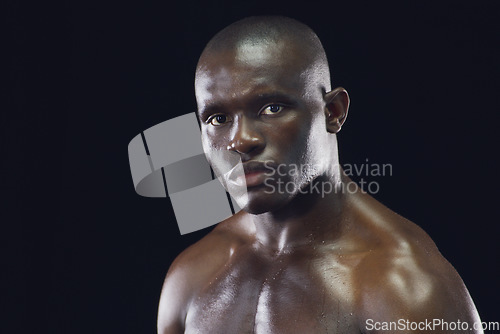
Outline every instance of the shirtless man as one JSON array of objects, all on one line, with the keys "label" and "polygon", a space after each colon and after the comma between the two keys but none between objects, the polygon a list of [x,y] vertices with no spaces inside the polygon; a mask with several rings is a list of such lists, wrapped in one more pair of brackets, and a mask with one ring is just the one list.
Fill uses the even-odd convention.
[{"label": "shirtless man", "polygon": [[[362,191],[345,191],[345,185],[350,181],[339,166],[336,136],[345,120],[349,104],[348,93],[342,88],[331,89],[327,60],[319,39],[307,26],[291,19],[280,17],[254,17],[234,23],[217,34],[203,51],[197,67],[195,88],[204,149],[210,164],[217,169],[217,152],[226,150],[239,154],[244,168],[247,194],[236,199],[243,210],[219,224],[212,232],[178,256],[167,273],[159,307],[158,328],[159,334],[196,333],[218,334],[265,333],[404,333],[416,329],[413,333],[482,333],[471,327],[480,320],[473,302],[459,275],[440,253],[428,235],[416,225],[393,212]],[[336,189],[327,193],[309,190],[325,183]],[[301,166],[314,166],[296,174],[291,168]],[[279,192],[277,184],[292,184]],[[448,322],[448,326],[437,326],[437,321]]]}]

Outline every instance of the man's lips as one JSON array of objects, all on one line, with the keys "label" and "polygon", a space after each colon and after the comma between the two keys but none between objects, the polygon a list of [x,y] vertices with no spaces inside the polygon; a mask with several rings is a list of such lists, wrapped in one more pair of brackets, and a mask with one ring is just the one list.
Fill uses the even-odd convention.
[{"label": "man's lips", "polygon": [[257,171],[259,172],[252,172],[244,175],[247,188],[256,186],[261,184],[265,181],[266,177],[265,172],[261,171]]},{"label": "man's lips", "polygon": [[277,168],[277,166],[274,162],[270,161],[266,161],[264,162],[251,160],[246,162],[241,165],[243,165],[243,169],[245,174],[249,174],[258,172],[271,173]]},{"label": "man's lips", "polygon": [[251,160],[253,161],[248,161],[242,164],[243,168],[243,175],[241,172],[241,168],[239,168],[239,173],[236,172],[234,167],[229,176],[229,181],[234,184],[238,186],[244,186],[246,183],[246,187],[253,187],[262,184],[269,175],[273,173],[277,166],[274,162],[268,161],[263,162],[261,161],[255,161]]}]

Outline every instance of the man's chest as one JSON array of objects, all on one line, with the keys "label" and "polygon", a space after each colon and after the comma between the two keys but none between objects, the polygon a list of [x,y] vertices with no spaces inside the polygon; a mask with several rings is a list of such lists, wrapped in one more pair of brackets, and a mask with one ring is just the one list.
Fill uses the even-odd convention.
[{"label": "man's chest", "polygon": [[359,333],[354,307],[355,303],[352,282],[352,270],[336,261],[295,257],[293,261],[282,260],[268,261],[252,257],[247,257],[224,266],[198,293],[189,308],[186,320],[186,333],[342,333]]}]

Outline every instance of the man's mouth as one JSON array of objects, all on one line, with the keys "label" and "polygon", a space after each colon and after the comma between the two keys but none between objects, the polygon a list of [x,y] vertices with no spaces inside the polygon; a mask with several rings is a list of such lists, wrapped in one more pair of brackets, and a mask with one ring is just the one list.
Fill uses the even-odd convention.
[{"label": "man's mouth", "polygon": [[272,175],[277,166],[273,161],[255,161],[251,160],[242,164],[243,170],[237,166],[229,173],[229,177],[228,181],[233,184],[239,187],[247,186],[247,188],[259,186],[265,182],[266,178],[268,178],[271,173]]}]

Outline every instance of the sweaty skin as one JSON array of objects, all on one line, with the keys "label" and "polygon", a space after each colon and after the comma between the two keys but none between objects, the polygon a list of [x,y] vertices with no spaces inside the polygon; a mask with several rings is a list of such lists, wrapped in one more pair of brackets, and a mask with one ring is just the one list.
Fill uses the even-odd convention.
[{"label": "sweaty skin", "polygon": [[[254,26],[263,23],[272,28],[279,22],[291,25],[308,36],[313,33],[296,21],[280,18],[254,18],[228,28],[202,53],[196,75],[196,91],[204,149],[208,160],[214,167],[218,164],[216,152],[226,149],[240,155],[243,166],[261,167],[265,161],[272,161],[271,170],[283,165],[282,174],[267,175],[259,168],[245,170],[248,196],[236,199],[243,210],[219,224],[211,233],[179,255],[170,268],[165,281],[159,306],[158,329],[159,334],[196,333],[238,334],[251,333],[401,333],[409,330],[378,330],[367,325],[378,322],[403,321],[423,322],[438,319],[449,322],[468,322],[470,329],[459,333],[483,333],[470,327],[480,320],[471,297],[458,274],[439,252],[430,237],[416,225],[393,212],[362,191],[341,191],[351,181],[339,168],[336,137],[347,115],[349,98],[344,88],[331,89],[324,58],[318,57],[307,48],[308,38],[277,29],[277,34],[260,36]],[[300,191],[327,182],[336,190],[328,193]],[[293,185],[288,192],[268,191],[280,182]],[[291,164],[316,167],[300,173],[291,173]],[[413,333],[454,333],[439,328],[433,331],[419,330]]]}]

